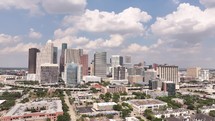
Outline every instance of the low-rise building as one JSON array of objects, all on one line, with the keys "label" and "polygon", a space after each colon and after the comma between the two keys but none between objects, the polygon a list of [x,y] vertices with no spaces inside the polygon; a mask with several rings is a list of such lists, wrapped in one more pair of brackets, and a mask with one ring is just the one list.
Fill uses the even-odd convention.
[{"label": "low-rise building", "polygon": [[146,109],[152,109],[150,110],[159,109],[160,107],[167,106],[167,103],[164,102],[159,100],[153,99],[136,99],[127,101],[126,102],[133,106],[134,111],[140,114],[143,114]]},{"label": "low-rise building", "polygon": [[102,87],[101,92],[104,93],[108,93],[106,92],[113,93],[117,93],[124,92],[128,92],[126,87],[125,86],[115,85],[110,85],[112,86]]},{"label": "low-rise building", "polygon": [[125,120],[128,121],[141,121],[135,117],[126,117]]},{"label": "low-rise building", "polygon": [[101,77],[95,76],[83,76],[83,79],[84,83],[97,83],[101,82]]},{"label": "low-rise building", "polygon": [[203,107],[199,109],[202,113],[207,114],[211,111],[214,110],[215,110],[215,104],[211,105],[213,106],[203,106]]},{"label": "low-rise building", "polygon": [[189,110],[182,108],[178,109],[168,109],[165,111],[155,111],[153,112],[155,117],[158,118],[162,118],[163,115],[165,118],[168,118],[172,116],[176,117],[189,115],[190,111],[189,113]]},{"label": "low-rise building", "polygon": [[102,103],[94,103],[93,105],[93,109],[95,109],[97,111],[108,111],[113,110],[113,106],[118,104],[114,103],[116,102],[106,102]]},{"label": "low-rise building", "polygon": [[61,100],[42,100],[44,101],[32,102],[31,102],[23,104],[17,104],[8,111],[7,114],[3,115],[0,119],[2,120],[0,121],[43,121],[47,119],[48,118],[52,120],[50,121],[56,121],[58,116],[61,115],[63,115],[62,104]]},{"label": "low-rise building", "polygon": [[76,99],[75,100],[75,103],[79,103],[92,102],[92,99],[93,95],[89,93],[83,92],[79,92],[75,93],[72,93],[72,98]]},{"label": "low-rise building", "polygon": [[18,93],[22,94],[23,92],[23,90],[0,90],[0,97],[4,92],[13,93]]}]

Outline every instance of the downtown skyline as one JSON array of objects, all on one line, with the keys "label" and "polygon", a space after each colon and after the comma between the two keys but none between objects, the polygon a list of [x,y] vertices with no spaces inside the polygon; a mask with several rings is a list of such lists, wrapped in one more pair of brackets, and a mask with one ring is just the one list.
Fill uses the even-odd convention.
[{"label": "downtown skyline", "polygon": [[182,67],[199,66],[209,68],[215,68],[215,55],[212,55],[215,51],[213,47],[215,35],[215,16],[215,2],[212,0],[165,0],[167,1],[159,0],[155,2],[148,0],[133,0],[132,2],[128,0],[89,0],[65,0],[53,2],[50,0],[37,0],[33,1],[27,0],[22,0],[18,2],[15,0],[0,1],[0,11],[2,18],[0,21],[0,55],[1,59],[0,63],[0,67],[27,67],[28,55],[28,49],[32,47],[41,48],[50,38],[58,48],[60,53],[61,43],[68,43],[68,48],[80,48],[86,50],[92,58],[94,52],[99,51],[106,51],[110,55],[132,55],[132,63],[137,63],[143,60],[150,64],[153,63],[165,63]]}]

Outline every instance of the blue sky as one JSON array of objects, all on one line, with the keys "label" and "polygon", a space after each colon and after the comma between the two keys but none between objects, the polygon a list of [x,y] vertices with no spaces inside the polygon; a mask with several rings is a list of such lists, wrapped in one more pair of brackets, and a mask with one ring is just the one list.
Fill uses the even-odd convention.
[{"label": "blue sky", "polygon": [[109,55],[116,54],[127,55],[131,55],[134,63],[145,61],[149,64],[156,63],[165,63],[177,65],[181,67],[202,66],[200,67],[211,68],[215,67],[215,58],[213,45],[215,44],[215,1],[213,0],[149,0],[58,0],[54,2],[51,0],[9,0],[5,1],[1,0],[0,3],[0,67],[27,67],[28,61],[28,48],[35,47],[41,48],[50,38],[59,49],[62,42],[67,42],[70,48],[82,48],[91,56],[96,51],[107,51]]}]

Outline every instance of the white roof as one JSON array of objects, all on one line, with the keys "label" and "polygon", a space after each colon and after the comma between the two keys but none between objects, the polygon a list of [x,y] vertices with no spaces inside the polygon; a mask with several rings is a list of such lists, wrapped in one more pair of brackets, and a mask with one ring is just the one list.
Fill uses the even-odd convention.
[{"label": "white roof", "polygon": [[0,104],[4,103],[6,100],[0,100]]},{"label": "white roof", "polygon": [[98,106],[105,106],[112,105],[116,105],[116,103],[114,102],[107,102],[103,103],[97,103]]}]

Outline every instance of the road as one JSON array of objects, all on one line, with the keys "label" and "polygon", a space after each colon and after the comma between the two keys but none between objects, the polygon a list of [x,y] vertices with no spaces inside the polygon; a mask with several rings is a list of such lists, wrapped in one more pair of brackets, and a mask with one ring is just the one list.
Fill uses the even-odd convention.
[{"label": "road", "polygon": [[65,94],[64,98],[65,102],[68,106],[69,107],[69,111],[68,112],[71,118],[71,121],[76,121],[77,117],[76,119],[76,114],[73,107],[70,103],[69,101],[69,97],[65,91],[64,92],[64,96]]}]

